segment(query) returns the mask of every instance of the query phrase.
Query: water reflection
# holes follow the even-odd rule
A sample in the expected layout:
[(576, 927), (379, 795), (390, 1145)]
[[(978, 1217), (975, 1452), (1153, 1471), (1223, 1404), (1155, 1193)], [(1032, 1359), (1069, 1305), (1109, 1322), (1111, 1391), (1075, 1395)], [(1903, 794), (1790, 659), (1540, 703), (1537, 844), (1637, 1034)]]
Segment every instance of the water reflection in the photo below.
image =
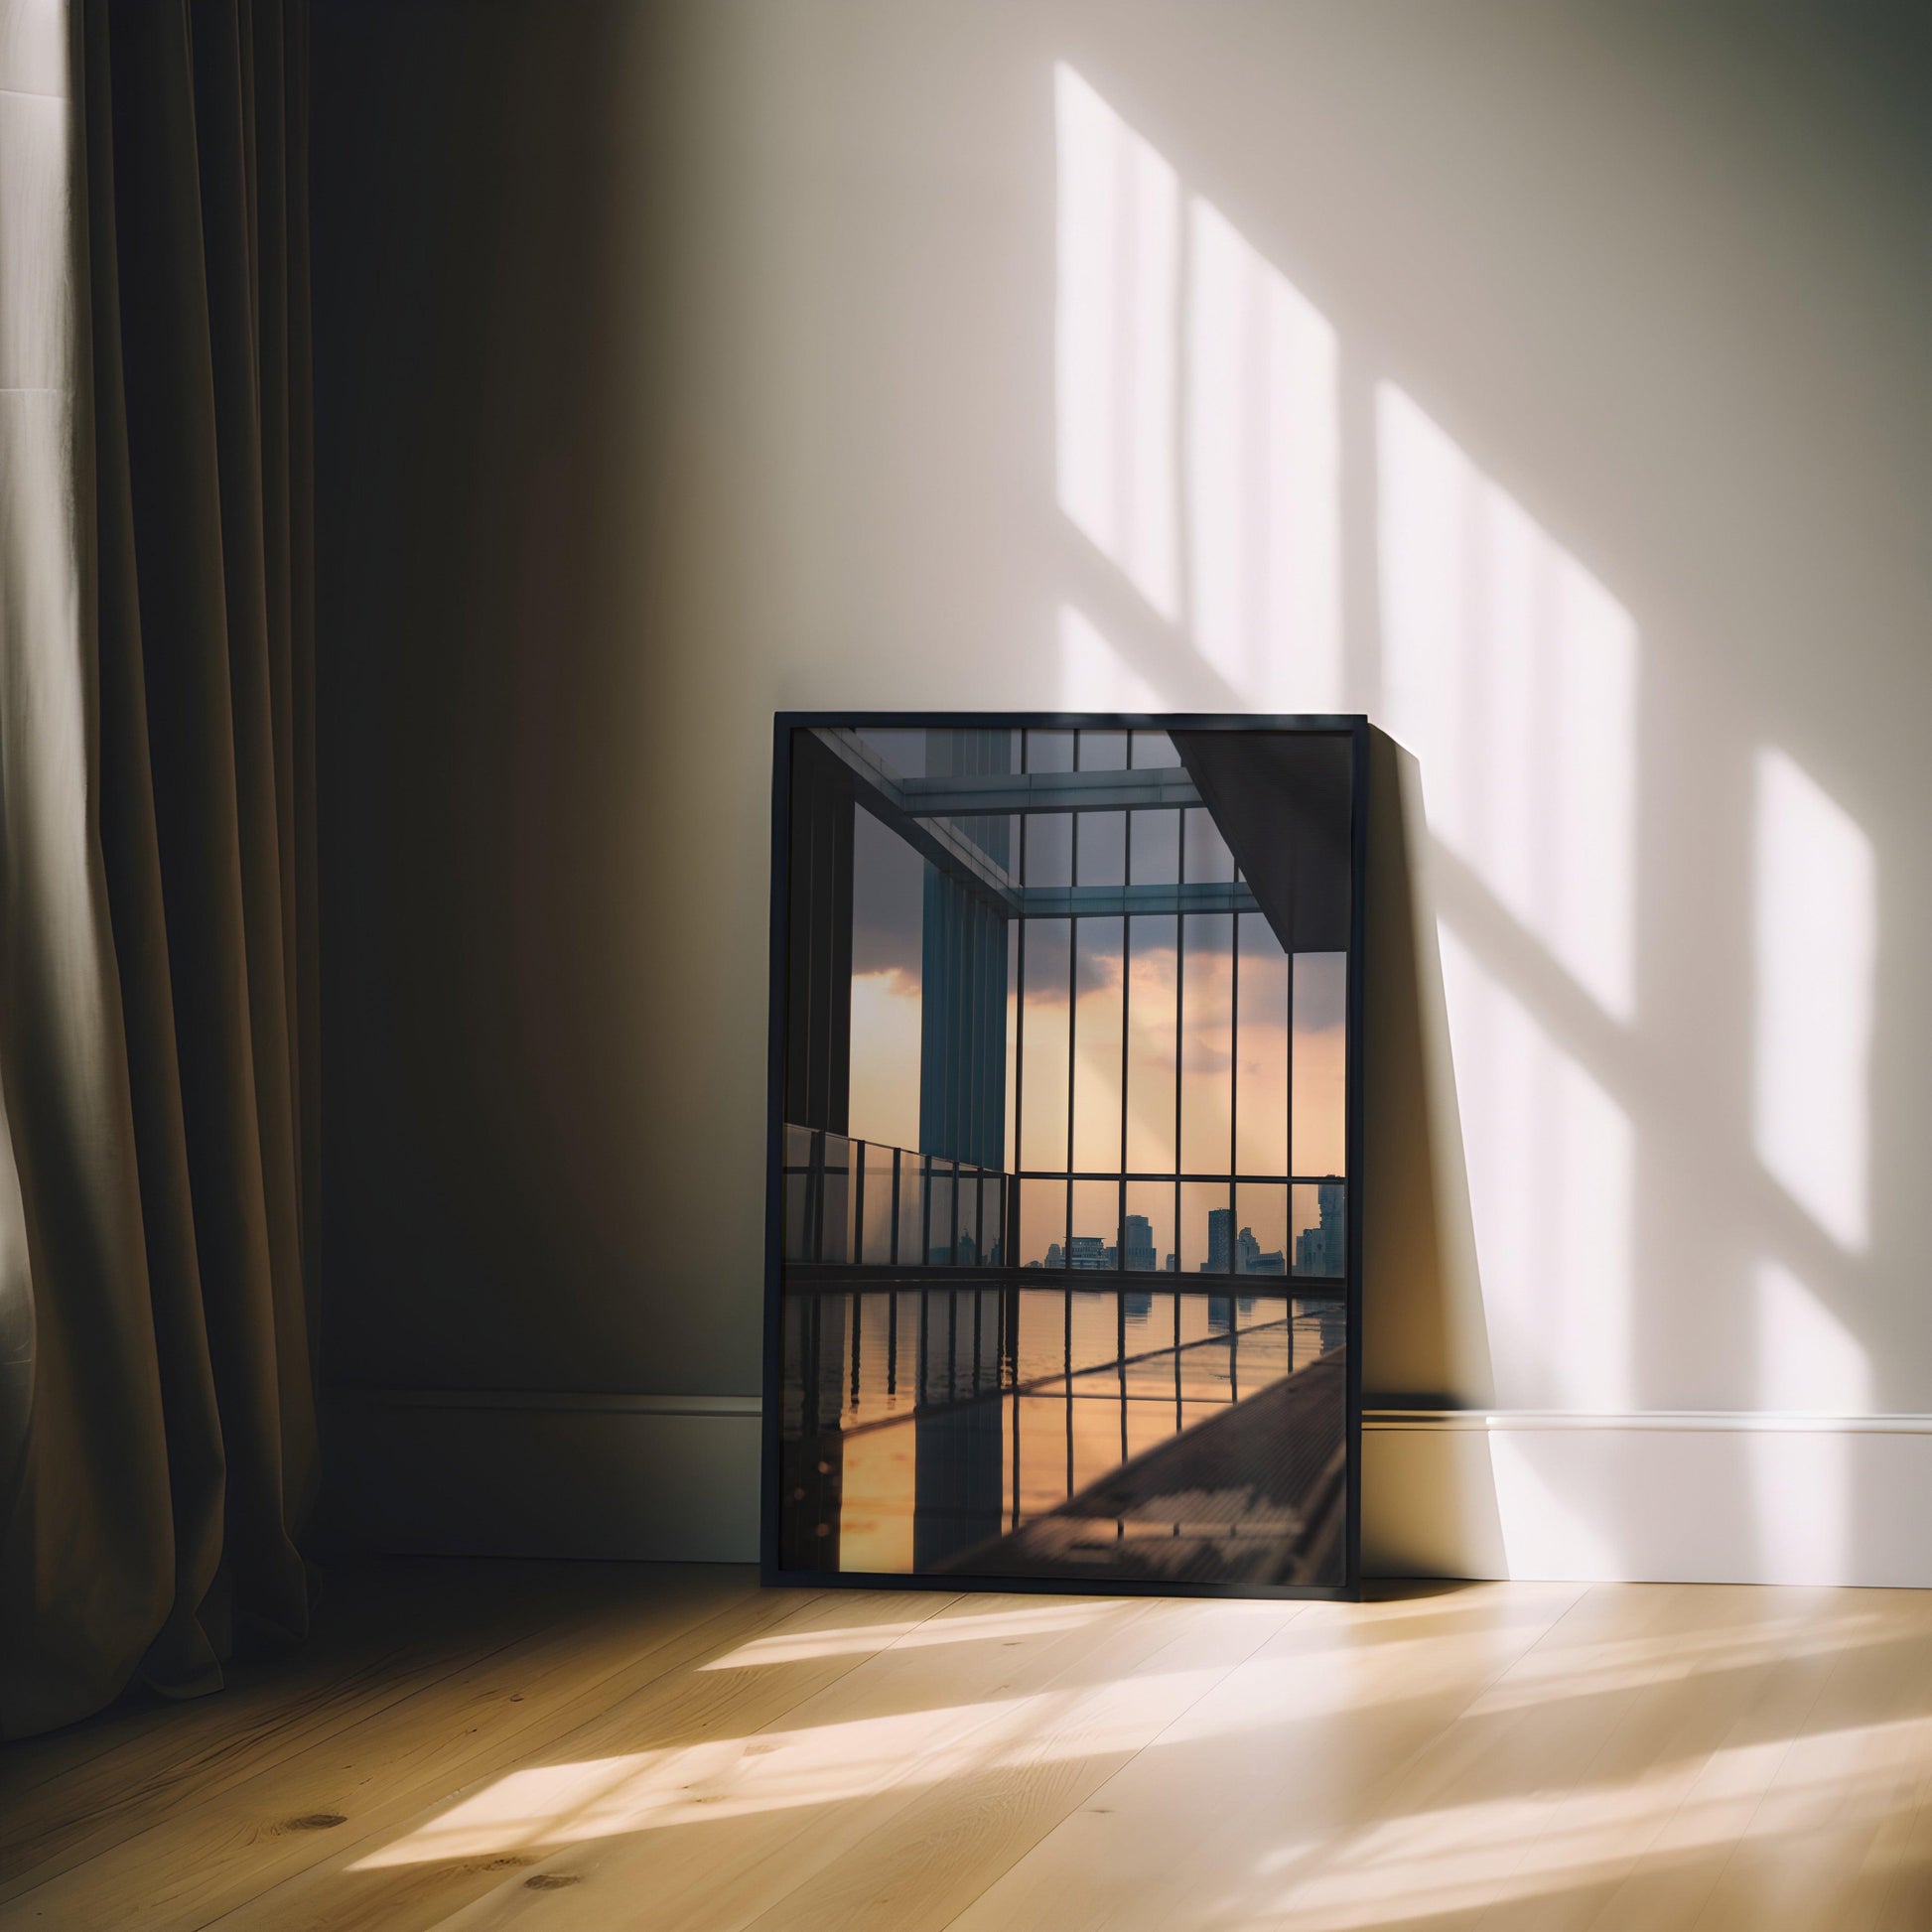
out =
[(812, 1571), (1112, 1577), (1123, 1581), (1340, 1582), (1345, 1314), (1340, 1298), (965, 1286), (795, 1294), (785, 1298), (785, 1567)]

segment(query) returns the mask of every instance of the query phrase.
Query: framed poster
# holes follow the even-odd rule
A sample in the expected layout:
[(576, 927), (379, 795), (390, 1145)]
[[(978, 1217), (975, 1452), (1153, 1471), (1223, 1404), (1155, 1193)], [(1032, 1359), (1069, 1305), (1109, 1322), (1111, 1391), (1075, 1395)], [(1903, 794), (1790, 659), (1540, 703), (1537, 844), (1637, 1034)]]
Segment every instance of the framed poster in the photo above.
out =
[(1358, 717), (779, 714), (774, 745), (762, 1568), (767, 1583), (1351, 1596), (1359, 1587), (1362, 943), (1367, 723)]

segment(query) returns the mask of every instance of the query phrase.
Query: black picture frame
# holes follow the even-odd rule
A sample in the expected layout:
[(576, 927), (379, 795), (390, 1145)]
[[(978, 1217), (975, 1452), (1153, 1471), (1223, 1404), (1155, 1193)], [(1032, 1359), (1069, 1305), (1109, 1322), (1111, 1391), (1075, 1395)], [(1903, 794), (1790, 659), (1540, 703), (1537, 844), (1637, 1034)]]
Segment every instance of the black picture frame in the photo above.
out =
[[(1282, 714), (818, 710), (776, 712), (773, 721), (769, 934), (763, 1364), (761, 1425), (759, 1573), (765, 1587), (1284, 1599), (1359, 1600), (1362, 1594), (1361, 1554), (1364, 1134), (1363, 1109), (1366, 1041), (1363, 1016), (1370, 730), (1361, 714)], [(817, 1570), (784, 1565), (779, 1558), (784, 1388), (783, 1195), (793, 739), (799, 731), (931, 730), (1277, 733), (1344, 737), (1349, 743), (1349, 891), (1344, 1048), (1345, 1348), (1343, 1579), (1337, 1584), (1235, 1583), (1096, 1577), (954, 1574), (949, 1572)]]

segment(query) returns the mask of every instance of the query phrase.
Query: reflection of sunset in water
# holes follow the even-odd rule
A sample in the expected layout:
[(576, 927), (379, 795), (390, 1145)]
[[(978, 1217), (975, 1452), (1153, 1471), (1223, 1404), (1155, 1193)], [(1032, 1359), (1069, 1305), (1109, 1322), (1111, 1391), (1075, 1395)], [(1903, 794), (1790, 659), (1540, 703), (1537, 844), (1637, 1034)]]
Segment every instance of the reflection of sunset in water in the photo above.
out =
[[(1345, 1318), (1340, 1301), (1146, 1291), (958, 1289), (820, 1295), (817, 1302), (819, 1429), (836, 1442), (841, 1472), (836, 1526), (837, 1569), (900, 1575), (931, 1567), (934, 1552), (919, 1545), (936, 1534), (948, 1552), (1005, 1534), (1059, 1507), (1133, 1458), (1281, 1382), (1342, 1342)], [(1018, 1308), (1017, 1333), (1002, 1335), (1001, 1301)]]

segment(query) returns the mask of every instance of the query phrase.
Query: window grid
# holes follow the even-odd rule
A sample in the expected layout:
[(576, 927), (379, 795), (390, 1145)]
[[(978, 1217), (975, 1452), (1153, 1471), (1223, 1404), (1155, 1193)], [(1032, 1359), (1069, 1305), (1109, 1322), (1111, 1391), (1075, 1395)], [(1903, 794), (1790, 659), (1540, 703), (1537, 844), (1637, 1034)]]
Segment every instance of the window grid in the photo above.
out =
[[(1048, 1224), (1040, 1255), (1056, 1240), (1061, 1265), (1028, 1270), (1053, 1276), (1103, 1272), (1143, 1279), (1151, 1272), (1124, 1268), (1127, 1186), (1171, 1186), (1174, 1270), (1166, 1269), (1157, 1245), (1154, 1276), (1177, 1277), (1184, 1243), (1180, 1203), (1183, 1185), (1225, 1187), (1232, 1235), (1238, 1186), (1285, 1186), (1289, 1191), (1283, 1275), (1241, 1275), (1233, 1268), (1233, 1240), (1226, 1279), (1334, 1285), (1342, 1276), (1298, 1274), (1294, 1266), (1294, 1188), (1343, 1183), (1344, 1175), (1238, 1170), (1241, 914), (1227, 914), (1230, 982), (1227, 1169), (1220, 1172), (1181, 1167), (1183, 1117), (1188, 919), (1212, 915), (1175, 910), (1173, 1170), (1128, 1168), (1128, 1113), (1133, 1016), (1131, 972), (1133, 915), (1057, 913), (1020, 916), (1014, 949), (1013, 1166), (999, 1178), (996, 1226), (985, 1225), (986, 1173), (947, 1163), (951, 1180), (945, 1229), (932, 1224), (934, 1159), (898, 1149), (892, 1160), (891, 1265), (925, 1267), (943, 1246), (946, 1266), (959, 1262), (958, 1231), (963, 1224), (975, 1229), (974, 1261), (983, 1265), (996, 1252), (1003, 1267), (1020, 1268), (1024, 1229), (1021, 1182), (1060, 1182), (1057, 1232)], [(1076, 1011), (1080, 926), (1100, 916), (1121, 918), (1121, 1006), (1119, 1169), (1109, 1172), (1073, 1167), (1078, 1045)], [(1025, 1137), (1028, 931), (1036, 915), (1064, 918), (1068, 927), (1065, 1143), (1069, 1166), (1045, 1168), (1020, 1165), (1021, 1142)], [(1071, 1269), (1073, 1186), (1075, 1182), (1114, 1182), (1113, 1271)], [(865, 1251), (866, 1143), (852, 1140), (848, 1154), (853, 1260), (881, 1266), (889, 1259)], [(1285, 948), (1287, 994), (1284, 1131), (1293, 1166), (1295, 952)], [(808, 1201), (810, 1254), (823, 1252), (823, 1138), (813, 1135)], [(1023, 886), (1031, 878), (1033, 825), (1041, 814), (1023, 813), (1019, 825), (1018, 876)], [(1125, 884), (1134, 885), (1134, 819), (1140, 814), (1178, 807), (1124, 807)], [(1080, 885), (1081, 811), (1071, 812), (1071, 883)], [(1185, 819), (1176, 826), (1175, 883), (1187, 885)], [(1032, 771), (1035, 731), (1022, 733), (1021, 770)], [(1073, 769), (1082, 769), (1082, 729), (1071, 731)], [(918, 1254), (904, 1255), (908, 1218), (917, 1231)], [(1127, 767), (1134, 768), (1138, 734), (1128, 735)], [(970, 1185), (973, 1205), (967, 1208), (960, 1195)], [(1211, 1271), (1184, 1271), (1189, 1280)]]
[[(1065, 913), (1068, 923), (1066, 1101), (1067, 1169), (1021, 1166), (1019, 1141), (1024, 1135), (1026, 962), (1030, 916), (1018, 918), (1017, 970), (1021, 976), (1016, 1000), (1014, 1183), (1005, 1204), (1006, 1252), (1016, 1263), (1026, 1239), (1019, 1183), (1026, 1180), (1062, 1181), (1057, 1241), (1062, 1259), (1059, 1270), (1040, 1266), (1038, 1273), (1077, 1273), (1070, 1268), (1074, 1181), (1117, 1181), (1114, 1234), (1116, 1273), (1123, 1273), (1127, 1184), (1172, 1183), (1174, 1270), (1165, 1269), (1157, 1253), (1156, 1274), (1178, 1273), (1183, 1241), (1179, 1191), (1184, 1183), (1226, 1184), (1231, 1226), (1238, 1185), (1281, 1185), (1289, 1188), (1283, 1275), (1239, 1278), (1332, 1283), (1336, 1276), (1298, 1275), (1294, 1266), (1294, 1187), (1342, 1183), (1341, 1174), (1248, 1173), (1239, 1170), (1240, 914), (1228, 915), (1230, 979), (1228, 1117), (1228, 1165), (1225, 1173), (1181, 1169), (1188, 916), (1183, 909), (1174, 914), (1175, 950), (1173, 1071), (1173, 1172), (1131, 1171), (1127, 1165), (1127, 1118), (1132, 1031), (1131, 914), (1122, 916), (1122, 962), (1119, 1173), (1103, 1173), (1072, 1167), (1079, 1054), (1076, 1010), (1080, 926), (1096, 914)], [(1295, 953), (1284, 948), (1287, 981), (1284, 1143), (1291, 1156), (1295, 1147), (1293, 1049), (1295, 1003)], [(1127, 807), (1123, 813), (1126, 886), (1134, 886), (1134, 821), (1137, 813), (1173, 807)], [(1080, 853), (1083, 811), (1072, 812), (1070, 880), (1075, 889), (1082, 883)], [(1037, 813), (1021, 818), (1020, 881), (1031, 881), (1030, 829)], [(1176, 884), (1187, 885), (1185, 818), (1176, 826)], [(1032, 771), (1035, 731), (1023, 733), (1021, 769)], [(1072, 731), (1072, 768), (1082, 769), (1082, 729)], [(1138, 734), (1128, 735), (1127, 766), (1134, 769)]]

